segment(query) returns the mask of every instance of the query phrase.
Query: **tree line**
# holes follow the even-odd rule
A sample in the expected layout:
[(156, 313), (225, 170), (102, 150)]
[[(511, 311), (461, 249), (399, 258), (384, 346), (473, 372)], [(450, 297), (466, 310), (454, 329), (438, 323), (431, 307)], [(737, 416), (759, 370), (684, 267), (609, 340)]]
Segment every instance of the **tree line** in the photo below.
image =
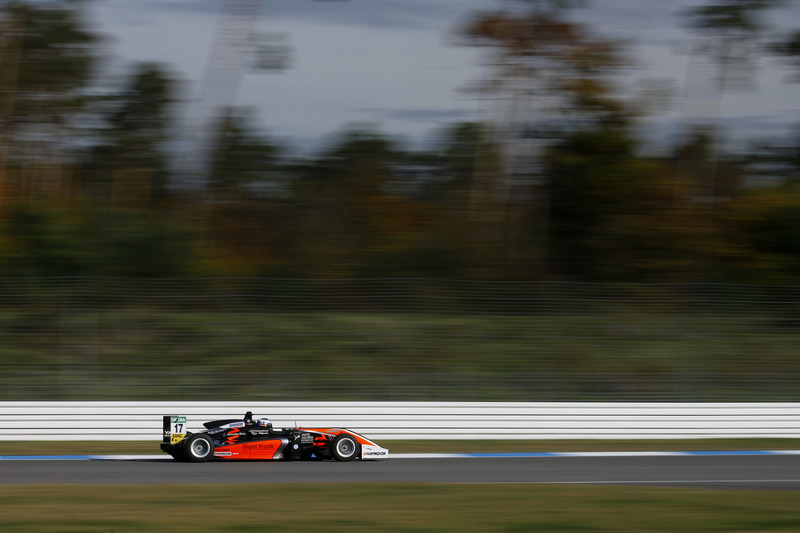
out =
[[(103, 41), (82, 19), (82, 2), (2, 2), (0, 13), (0, 276), (120, 276), (145, 277), (252, 276), (307, 278), (420, 277), (466, 279), (679, 282), (800, 283), (800, 127), (792, 139), (753, 139), (749, 146), (729, 153), (721, 142), (725, 133), (713, 111), (686, 118), (681, 136), (657, 156), (647, 152), (641, 125), (655, 97), (630, 98), (618, 77), (633, 68), (631, 45), (603, 37), (574, 17), (578, 1), (519, 0), (512, 6), (468, 15), (458, 30), (459, 43), (482, 49), (487, 65), (472, 89), (493, 109), (485, 122), (447, 123), (424, 148), (413, 148), (375, 127), (345, 127), (327, 146), (303, 156), (264, 132), (245, 108), (220, 109), (207, 183), (201, 189), (175, 186), (185, 179), (175, 155), (176, 111), (180, 103), (180, 86), (167, 64), (134, 63), (121, 80), (97, 79)], [(755, 62), (768, 56), (784, 60), (789, 74), (800, 72), (800, 33), (771, 31), (767, 21), (786, 4), (772, 0), (710, 0), (681, 14), (680, 22), (697, 36), (690, 52), (711, 61), (717, 98), (752, 74)]]

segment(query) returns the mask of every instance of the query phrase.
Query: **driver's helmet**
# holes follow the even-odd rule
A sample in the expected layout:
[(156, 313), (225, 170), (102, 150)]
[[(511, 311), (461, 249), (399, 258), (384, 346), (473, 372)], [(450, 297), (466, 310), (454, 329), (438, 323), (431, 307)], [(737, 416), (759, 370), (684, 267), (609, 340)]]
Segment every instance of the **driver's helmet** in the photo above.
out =
[(270, 420), (268, 418), (264, 417), (265, 418), (259, 418), (258, 421), (258, 425), (263, 427), (272, 428), (272, 424)]

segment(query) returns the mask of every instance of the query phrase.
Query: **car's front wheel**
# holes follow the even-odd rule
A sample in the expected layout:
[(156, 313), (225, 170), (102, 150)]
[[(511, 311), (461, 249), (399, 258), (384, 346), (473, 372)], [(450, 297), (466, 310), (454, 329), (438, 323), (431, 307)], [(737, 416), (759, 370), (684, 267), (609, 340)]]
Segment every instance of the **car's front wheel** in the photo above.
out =
[(334, 438), (331, 444), (331, 452), (334, 458), (338, 461), (350, 461), (357, 457), (359, 448), (358, 444), (352, 436), (345, 434), (341, 434)]
[(209, 461), (213, 456), (215, 446), (212, 439), (207, 434), (201, 433), (191, 435), (185, 439), (184, 448), (184, 454), (189, 461), (198, 463)]

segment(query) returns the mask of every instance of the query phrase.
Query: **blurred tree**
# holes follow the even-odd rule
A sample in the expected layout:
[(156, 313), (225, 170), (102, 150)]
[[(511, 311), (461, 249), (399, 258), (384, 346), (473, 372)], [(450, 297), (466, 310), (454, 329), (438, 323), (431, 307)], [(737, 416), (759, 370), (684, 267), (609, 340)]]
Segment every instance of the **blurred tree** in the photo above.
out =
[(213, 200), (217, 201), (253, 198), (262, 195), (279, 195), (287, 193), (289, 183), (285, 183), (285, 174), (281, 173), (279, 165), (281, 149), (258, 131), (249, 117), (253, 116), (252, 110), (228, 109), (223, 115), (217, 127), (214, 153), (211, 159), (210, 182), (211, 196)]
[(726, 169), (730, 162), (725, 160), (725, 154), (718, 154), (718, 148), (717, 129), (712, 126), (699, 124), (687, 128), (678, 145), (674, 150), (672, 157), (678, 167), (692, 179), (677, 180), (675, 187), (676, 197), (688, 200), (693, 204), (721, 204), (729, 200), (736, 192), (740, 185), (740, 176), (731, 173), (730, 168)]
[[(800, 184), (800, 125), (797, 125), (792, 135), (788, 138), (777, 139), (766, 143), (762, 141), (755, 145), (755, 150), (751, 155), (752, 169), (756, 175), (769, 183), (785, 186)], [(791, 71), (789, 82), (800, 83), (800, 30), (794, 29), (774, 37), (767, 50), (782, 59)]]
[[(690, 69), (685, 92), (683, 121), (687, 123), (684, 135), (692, 136), (701, 128), (706, 130), (709, 153), (708, 164), (698, 168), (696, 160), (679, 158), (676, 162), (676, 191), (706, 194), (719, 188), (716, 183), (719, 136), (719, 117), (722, 95), (726, 90), (750, 86), (756, 66), (756, 60), (764, 51), (764, 38), (767, 27), (765, 16), (767, 11), (782, 4), (782, 0), (713, 0), (706, 4), (690, 8), (682, 12), (685, 24), (697, 36), (691, 48)], [(693, 197), (683, 198), (677, 197), (678, 201), (686, 200), (695, 201)], [(703, 59), (711, 64), (702, 63)]]
[(81, 178), (88, 189), (100, 194), (103, 199), (117, 205), (146, 205), (167, 195), (169, 175), (166, 150), (172, 118), (170, 106), (174, 103), (174, 82), (163, 66), (155, 63), (141, 63), (134, 66), (119, 93), (100, 100), (102, 107), (99, 111), (101, 126), (97, 133), (100, 143), (92, 148), (83, 169)]
[[(714, 162), (718, 173), (717, 190), (697, 192), (693, 202), (676, 203), (672, 168), (675, 156), (656, 158), (637, 155), (639, 140), (631, 129), (620, 124), (574, 132), (555, 144), (549, 152), (548, 171), (551, 177), (550, 266), (552, 274), (568, 278), (597, 281), (683, 282), (722, 282), (736, 279), (733, 273), (737, 268), (742, 274), (741, 263), (733, 269), (732, 250), (742, 250), (749, 237), (742, 234), (748, 228), (736, 223), (744, 171), (740, 160), (729, 156), (719, 157)], [(698, 168), (710, 164), (709, 137), (698, 131), (691, 141), (680, 146), (682, 157), (692, 158)]]
[(22, 205), (12, 206), (0, 227), (0, 232), (6, 245), (0, 258), (0, 273), (5, 276), (58, 276), (85, 275), (91, 272), (92, 260), (88, 255), (90, 248), (82, 248), (83, 238), (80, 221), (75, 218), (64, 218), (60, 211), (40, 203), (36, 206), (30, 205)]
[(790, 67), (796, 71), (791, 79), (795, 82), (800, 82), (800, 30), (794, 30), (781, 37), (770, 45), (770, 51), (786, 60)]
[(280, 271), (284, 272), (296, 240), (293, 221), (292, 188), (295, 179), (284, 148), (258, 130), (252, 118), (254, 114), (251, 109), (229, 108), (223, 112), (215, 132), (214, 153), (207, 159), (212, 165), (207, 175), (209, 182), (205, 192), (204, 213), (206, 234), (216, 248), (214, 261), (217, 271), (228, 275), (250, 275)]
[[(510, 263), (522, 263), (543, 275), (547, 258), (549, 214), (548, 190), (554, 177), (547, 175), (542, 158), (548, 146), (571, 132), (601, 128), (607, 123), (627, 121), (629, 113), (619, 101), (612, 76), (629, 63), (619, 43), (594, 36), (586, 26), (570, 21), (564, 12), (579, 2), (523, 2), (525, 9), (479, 12), (467, 21), (460, 32), (466, 45), (489, 47), (491, 75), (478, 89), (497, 110), (490, 120), (486, 142), (490, 149), (484, 150), (472, 186), (473, 219), (476, 224), (475, 233), (487, 246), (481, 255)], [(530, 249), (539, 249), (533, 256), (519, 255), (521, 241), (536, 241)], [(523, 215), (525, 210), (536, 218), (524, 222)], [(525, 227), (530, 231), (523, 235)]]
[(793, 134), (785, 139), (781, 138), (767, 142), (763, 141), (755, 144), (749, 157), (750, 174), (757, 180), (757, 184), (762, 186), (770, 184), (781, 186), (800, 185), (800, 126), (796, 126)]
[(710, 57), (718, 68), (715, 79), (720, 91), (741, 85), (750, 81), (754, 67), (754, 60), (763, 50), (761, 41), (767, 26), (764, 17), (766, 11), (782, 4), (784, 0), (713, 0), (708, 4), (690, 8), (683, 12), (688, 28), (696, 33), (697, 40), (692, 53)]
[(144, 212), (140, 209), (116, 209), (111, 212), (102, 209), (86, 213), (83, 226), (84, 238), (78, 244), (86, 254), (91, 254), (90, 272), (97, 276), (146, 277), (151, 278), (194, 277), (201, 267), (196, 230), (189, 231), (181, 227), (166, 213), (155, 211)]
[(361, 276), (389, 276), (408, 271), (410, 259), (418, 249), (420, 237), (430, 222), (425, 209), (408, 189), (396, 186), (407, 178), (408, 155), (392, 140), (369, 128), (354, 127), (338, 135), (327, 149), (305, 167), (296, 188), (299, 215), (296, 228), (304, 245), (297, 253), (305, 275), (320, 275), (324, 277)]
[(738, 282), (775, 284), (800, 284), (800, 197), (795, 184), (781, 184), (777, 186), (769, 184), (750, 187), (741, 193), (729, 207), (726, 216), (729, 238), (725, 253), (721, 258), (730, 274), (728, 279)]
[(12, 208), (0, 225), (0, 241), (3, 245), (0, 257), (0, 276), (112, 276), (153, 277), (192, 276), (198, 263), (194, 237), (188, 232), (178, 229), (174, 223), (159, 213), (143, 213), (138, 210), (117, 209), (111, 212), (106, 209), (85, 205), (80, 211), (66, 212), (57, 205), (40, 201), (35, 205), (19, 205)]
[(425, 154), (419, 154), (416, 159), (419, 164), (426, 165), (428, 176), (418, 189), (423, 200), (447, 203), (446, 209), (458, 210), (463, 218), (469, 205), (468, 196), (472, 181), (476, 172), (476, 166), (484, 140), (484, 125), (476, 122), (459, 122), (445, 125), (435, 132), (432, 145)]
[(632, 226), (653, 231), (652, 221), (645, 222), (647, 212), (655, 206), (650, 189), (653, 177), (636, 155), (637, 142), (631, 131), (616, 124), (572, 132), (554, 144), (548, 152), (547, 162), (549, 209), (548, 234), (548, 271), (552, 274), (573, 279), (592, 280), (625, 280), (635, 272), (641, 276), (649, 267), (643, 266), (656, 257), (642, 257), (641, 240), (632, 230)]
[(476, 173), (476, 161), (481, 151), (489, 148), (482, 140), (484, 125), (473, 122), (457, 122), (445, 125), (436, 131), (428, 150), (420, 153), (407, 153), (404, 157), (405, 163), (395, 166), (406, 184), (400, 190), (406, 192), (406, 201), (411, 200), (415, 205), (417, 226), (413, 251), (414, 257), (408, 256), (404, 263), (409, 267), (407, 275), (412, 275), (416, 272), (426, 276), (452, 278), (481, 275), (481, 267), (472, 273), (469, 259), (474, 243), (474, 237), (469, 227), (470, 206), (469, 197), (472, 181)]
[(484, 135), (484, 125), (474, 122), (460, 122), (447, 125), (439, 134), (437, 143), (438, 147), (437, 153), (441, 156), (443, 176), (447, 184), (461, 188), (468, 189), (475, 169), (475, 159)]
[(20, 187), (24, 178), (26, 187), (33, 192), (42, 189), (58, 194), (63, 187), (65, 150), (73, 148), (70, 132), (70, 119), (75, 116), (85, 103), (82, 92), (90, 81), (98, 37), (87, 29), (80, 16), (80, 2), (38, 2), (8, 1), (0, 4), (0, 50), (2, 54), (0, 65), (0, 193), (11, 187)]

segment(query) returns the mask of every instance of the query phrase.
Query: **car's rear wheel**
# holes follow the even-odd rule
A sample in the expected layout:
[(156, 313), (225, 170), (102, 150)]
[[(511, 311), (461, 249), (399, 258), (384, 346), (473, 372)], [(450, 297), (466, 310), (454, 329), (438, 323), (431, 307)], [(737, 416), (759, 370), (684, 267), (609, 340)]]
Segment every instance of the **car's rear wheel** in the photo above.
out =
[(191, 435), (185, 439), (184, 448), (184, 454), (189, 461), (198, 463), (209, 461), (213, 456), (215, 446), (212, 439), (207, 434), (201, 433)]
[(331, 452), (334, 458), (338, 461), (350, 461), (357, 457), (359, 448), (359, 446), (355, 439), (351, 436), (346, 434), (341, 434), (334, 438), (331, 444)]

